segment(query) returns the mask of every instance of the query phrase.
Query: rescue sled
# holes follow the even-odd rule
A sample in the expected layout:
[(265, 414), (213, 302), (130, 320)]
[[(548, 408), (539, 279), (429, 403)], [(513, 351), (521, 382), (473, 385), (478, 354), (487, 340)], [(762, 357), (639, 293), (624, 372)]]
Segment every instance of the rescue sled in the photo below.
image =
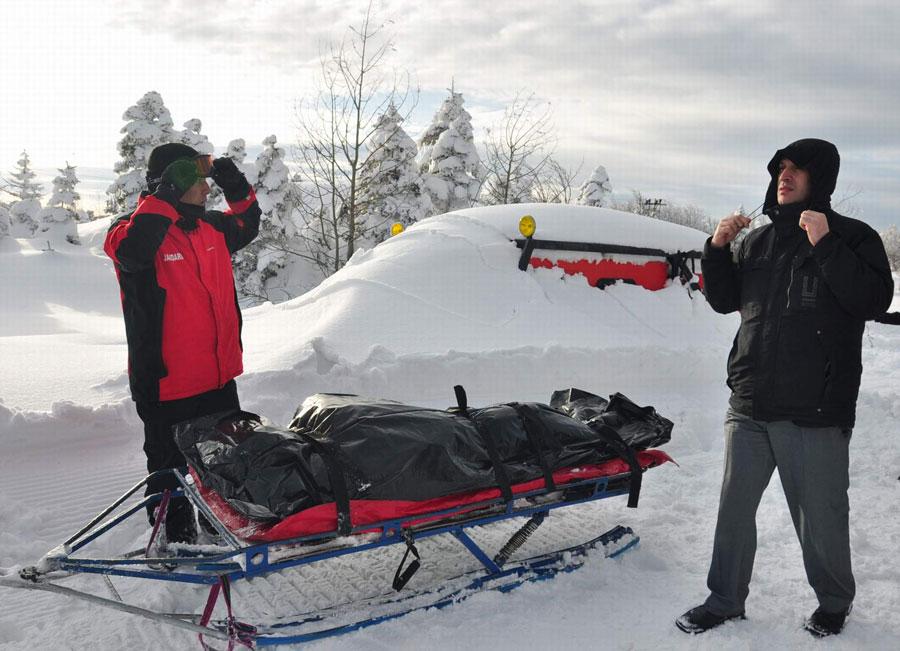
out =
[[(327, 482), (343, 483), (335, 500), (320, 503), (317, 517), (308, 517), (309, 508), (269, 521), (250, 518), (240, 511), (280, 510), (284, 474), (265, 493), (280, 500), (248, 503), (245, 488), (225, 483), (211, 469), (220, 469), (230, 482), (238, 471), (222, 465), (224, 458), (245, 458), (255, 444), (270, 450), (276, 430), (248, 420), (250, 414), (233, 414), (210, 427), (209, 421), (193, 421), (179, 428), (177, 438), (191, 465), (189, 470), (166, 470), (143, 479), (34, 566), (0, 578), (0, 586), (56, 592), (176, 626), (210, 638), (249, 648), (317, 640), (370, 626), (419, 610), (444, 607), (486, 590), (508, 591), (529, 582), (545, 580), (583, 566), (592, 551), (612, 558), (635, 546), (639, 539), (630, 528), (618, 525), (583, 542), (527, 555), (523, 545), (558, 510), (626, 494), (636, 507), (642, 472), (671, 460), (662, 450), (636, 449), (618, 434), (623, 430), (639, 448), (668, 441), (672, 424), (649, 407), (640, 408), (618, 394), (609, 401), (575, 390), (554, 393), (555, 408), (544, 405), (511, 403), (478, 410), (468, 409), (462, 387), (457, 387), (458, 407), (449, 411), (449, 425), (435, 425), (436, 430), (453, 431), (454, 444), (474, 430), (492, 451), (484, 450), (494, 480), (493, 485), (425, 500), (358, 500), (357, 490), (370, 491), (370, 477), (357, 486), (347, 479), (336, 479), (335, 466), (319, 462), (341, 455), (323, 451), (323, 441), (341, 442), (341, 430), (354, 439), (375, 421), (391, 430), (404, 405), (383, 401), (359, 401), (347, 396), (315, 396), (296, 416), (305, 428), (298, 440), (281, 430), (286, 447), (310, 458), (311, 449), (321, 456), (302, 472), (310, 493), (328, 492)], [(344, 558), (389, 553), (398, 566), (385, 590), (366, 599), (244, 621), (246, 605), (231, 595), (254, 598), (257, 578), (290, 573)], [(205, 606), (197, 613), (162, 613), (123, 601), (113, 581), (121, 578), (210, 586)], [(168, 544), (157, 539), (169, 500), (184, 495), (210, 526), (209, 545)], [(115, 557), (95, 557), (92, 544), (122, 527), (132, 517), (143, 519), (146, 505), (158, 505), (157, 522), (146, 545)], [(415, 575), (441, 561), (422, 549), (438, 537), (451, 541), (472, 560), (470, 565), (442, 577), (438, 584), (416, 588)], [(495, 431), (509, 432), (508, 412), (520, 421), (529, 447), (537, 441), (531, 435), (549, 423), (558, 427), (544, 433), (543, 448), (534, 449), (535, 478), (526, 480), (530, 462)], [(168, 472), (180, 488), (141, 499), (136, 498), (150, 479)], [(67, 578), (101, 576), (110, 596), (62, 584)], [(590, 425), (598, 435), (592, 450), (580, 436), (588, 430), (568, 424), (563, 418)], [(486, 545), (484, 531), (503, 531), (502, 544)], [(557, 467), (556, 459), (588, 459), (573, 466)], [(219, 595), (224, 598), (224, 617), (213, 618)], [(317, 427), (328, 429), (332, 438), (308, 436)], [(206, 453), (205, 461), (189, 453), (189, 444)], [(398, 486), (382, 480), (382, 496)], [(422, 410), (418, 418), (431, 419), (435, 410)], [(302, 575), (288, 587), (305, 588)], [(269, 477), (285, 459), (278, 455)], [(477, 471), (466, 480), (477, 484)], [(470, 421), (475, 430), (459, 428)], [(492, 433), (487, 424), (500, 427)]]

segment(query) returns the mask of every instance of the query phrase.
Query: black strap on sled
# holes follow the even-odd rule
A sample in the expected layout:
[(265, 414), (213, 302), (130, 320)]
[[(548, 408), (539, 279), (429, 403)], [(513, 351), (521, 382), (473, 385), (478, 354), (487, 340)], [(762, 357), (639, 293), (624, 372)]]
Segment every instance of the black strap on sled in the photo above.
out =
[[(414, 544), (413, 537), (410, 531), (406, 530), (402, 535), (406, 544), (406, 550), (402, 559), (396, 571), (392, 584), (393, 589), (398, 592), (405, 586), (420, 567), (420, 556)], [(414, 559), (405, 570), (403, 569), (408, 557), (412, 552)]]
[(496, 442), (492, 433), (481, 427), (468, 411), (466, 392), (461, 385), (455, 385), (454, 390), (460, 415), (470, 420), (485, 444), (494, 472), (496, 482), (501, 492), (503, 500), (508, 503), (514, 500), (510, 482), (497, 448)]
[(544, 454), (545, 444), (551, 442), (552, 438), (544, 422), (534, 414), (534, 408), (528, 405), (519, 403), (510, 403), (516, 411), (522, 423), (536, 459), (542, 470), (545, 482), (545, 486), (548, 491), (556, 491), (556, 486), (552, 474), (552, 469)]
[(635, 450), (624, 441), (615, 429), (599, 421), (590, 422), (590, 427), (598, 434), (602, 436), (613, 448), (621, 459), (629, 465), (630, 473), (629, 495), (627, 504), (627, 508), (637, 508), (641, 487), (643, 471), (636, 457)]
[[(667, 254), (666, 259), (669, 265), (669, 271), (668, 276), (670, 279), (679, 278), (682, 285), (688, 284), (695, 274), (694, 264), (694, 260), (699, 258), (698, 252), (693, 251), (689, 252), (683, 252), (679, 251), (673, 254)], [(688, 266), (688, 261), (690, 261), (690, 269)]]
[(298, 429), (295, 433), (309, 443), (324, 461), (329, 479), (337, 511), (337, 530), (339, 535), (346, 536), (350, 534), (352, 529), (349, 492), (341, 465), (333, 448), (327, 444)]

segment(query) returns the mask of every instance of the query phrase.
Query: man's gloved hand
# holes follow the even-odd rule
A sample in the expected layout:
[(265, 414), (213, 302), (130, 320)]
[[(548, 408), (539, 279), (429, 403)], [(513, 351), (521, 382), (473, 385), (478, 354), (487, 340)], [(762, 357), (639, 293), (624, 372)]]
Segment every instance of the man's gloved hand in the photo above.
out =
[(213, 170), (211, 176), (212, 180), (222, 189), (227, 201), (238, 201), (246, 198), (250, 190), (250, 186), (245, 176), (238, 168), (232, 159), (224, 157), (213, 160)]

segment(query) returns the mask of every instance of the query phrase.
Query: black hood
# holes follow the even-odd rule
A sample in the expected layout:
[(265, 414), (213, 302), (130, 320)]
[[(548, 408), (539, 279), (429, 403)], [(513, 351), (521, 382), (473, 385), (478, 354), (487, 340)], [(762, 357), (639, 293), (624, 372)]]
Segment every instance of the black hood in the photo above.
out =
[(831, 209), (831, 196), (835, 189), (840, 165), (840, 158), (837, 148), (831, 143), (823, 140), (810, 138), (796, 141), (784, 148), (777, 151), (767, 166), (771, 178), (764, 204), (764, 212), (770, 215), (777, 206), (777, 185), (780, 162), (786, 158), (809, 173), (811, 186), (810, 199), (798, 208), (802, 210), (809, 209), (824, 212)]

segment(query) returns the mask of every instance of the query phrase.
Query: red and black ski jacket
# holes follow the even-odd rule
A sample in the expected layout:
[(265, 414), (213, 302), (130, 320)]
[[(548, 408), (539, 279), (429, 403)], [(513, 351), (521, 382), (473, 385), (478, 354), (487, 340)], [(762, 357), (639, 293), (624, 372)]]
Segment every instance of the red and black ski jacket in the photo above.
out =
[(258, 234), (261, 211), (252, 188), (245, 199), (229, 203), (228, 212), (208, 211), (199, 217), (196, 228), (187, 231), (174, 225), (181, 217), (176, 208), (152, 195), (143, 195), (134, 213), (116, 218), (107, 234), (104, 250), (113, 261), (120, 285), (129, 356), (129, 380), (133, 399), (138, 402), (152, 403), (185, 398), (219, 388), (242, 373), (241, 318), (233, 276), (231, 254), (249, 244)]

